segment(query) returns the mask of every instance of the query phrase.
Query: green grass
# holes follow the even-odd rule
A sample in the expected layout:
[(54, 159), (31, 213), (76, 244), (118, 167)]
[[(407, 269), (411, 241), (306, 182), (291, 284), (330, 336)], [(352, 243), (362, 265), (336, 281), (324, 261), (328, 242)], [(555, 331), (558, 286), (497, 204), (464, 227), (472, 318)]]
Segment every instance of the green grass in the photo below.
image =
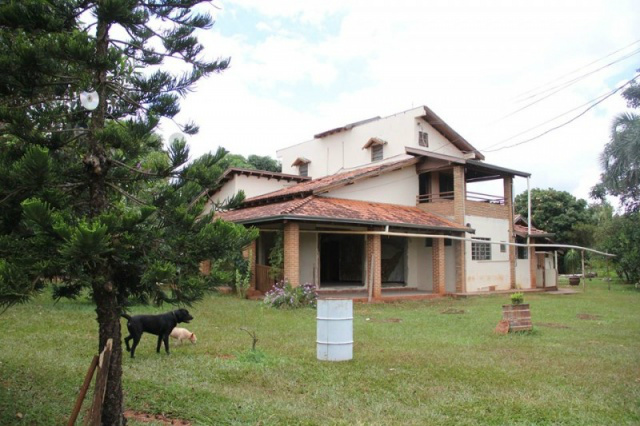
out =
[[(201, 425), (640, 425), (640, 293), (629, 286), (614, 283), (609, 291), (605, 282), (589, 281), (586, 292), (573, 295), (525, 294), (525, 303), (531, 303), (534, 332), (500, 337), (492, 332), (501, 317), (501, 305), (509, 302), (509, 295), (371, 305), (355, 304), (353, 361), (338, 363), (316, 361), (315, 310), (280, 311), (228, 296), (210, 296), (190, 309), (196, 319), (187, 327), (198, 335), (198, 345), (173, 346), (171, 356), (155, 353), (155, 336), (144, 335), (134, 360), (125, 357), (123, 368), (126, 408), (188, 421)], [(98, 349), (94, 307), (87, 301), (64, 301), (54, 304), (46, 294), (30, 304), (9, 309), (0, 320), (0, 425), (40, 425), (65, 424), (92, 356)], [(251, 338), (241, 327), (258, 331), (258, 353), (250, 353)], [(165, 308), (135, 307), (133, 313), (169, 311)], [(464, 314), (442, 314), (446, 310), (464, 310)], [(578, 314), (590, 314), (594, 319), (579, 319)]]

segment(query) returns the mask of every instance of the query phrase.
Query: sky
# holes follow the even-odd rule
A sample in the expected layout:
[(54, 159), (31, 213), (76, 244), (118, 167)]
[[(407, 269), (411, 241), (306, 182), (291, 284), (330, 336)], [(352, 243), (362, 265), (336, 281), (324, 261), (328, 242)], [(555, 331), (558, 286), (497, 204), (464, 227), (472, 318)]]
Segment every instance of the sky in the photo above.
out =
[[(589, 102), (616, 89), (635, 77), (640, 66), (640, 1), (636, 0), (498, 0), (386, 1), (335, 0), (313, 1), (275, 0), (217, 0), (210, 10), (217, 20), (213, 28), (198, 35), (208, 58), (231, 57), (231, 68), (200, 81), (195, 90), (184, 99), (178, 120), (192, 120), (201, 126), (199, 134), (187, 137), (193, 158), (222, 146), (234, 154), (275, 156), (278, 149), (312, 139), (319, 132), (376, 116), (386, 116), (426, 104), (485, 156), (485, 162), (531, 173), (531, 187), (561, 189), (586, 200), (590, 189), (600, 178), (599, 156), (608, 140), (612, 118), (628, 109), (619, 91), (575, 119), (590, 106)], [(168, 121), (161, 128), (166, 139), (178, 129)], [(515, 194), (526, 190), (526, 179), (515, 179)]]

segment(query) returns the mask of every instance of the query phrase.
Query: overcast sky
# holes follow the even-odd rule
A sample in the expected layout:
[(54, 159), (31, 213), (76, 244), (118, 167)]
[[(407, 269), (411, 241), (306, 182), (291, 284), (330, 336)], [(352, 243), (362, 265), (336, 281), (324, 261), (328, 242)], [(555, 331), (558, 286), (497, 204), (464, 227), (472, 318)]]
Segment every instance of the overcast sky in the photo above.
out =
[[(522, 1), (518, 0), (366, 1), (344, 0), (302, 1), (284, 0), (217, 0), (216, 25), (200, 37), (209, 57), (231, 57), (231, 68), (198, 83), (197, 89), (183, 100), (181, 117), (194, 120), (201, 126), (200, 134), (188, 138), (194, 157), (222, 146), (233, 153), (275, 156), (277, 149), (311, 139), (316, 133), (366, 118), (389, 115), (426, 104), (487, 157), (485, 162), (532, 173), (531, 186), (564, 190), (585, 199), (591, 186), (599, 180), (599, 155), (608, 140), (611, 118), (627, 109), (625, 103), (617, 93), (572, 122), (533, 141), (494, 152), (490, 150), (522, 142), (575, 117), (588, 107), (588, 102), (615, 89), (635, 76), (640, 62), (640, 0)], [(526, 180), (516, 178), (516, 194), (526, 189)], [(171, 124), (162, 125), (165, 138), (177, 130)]]

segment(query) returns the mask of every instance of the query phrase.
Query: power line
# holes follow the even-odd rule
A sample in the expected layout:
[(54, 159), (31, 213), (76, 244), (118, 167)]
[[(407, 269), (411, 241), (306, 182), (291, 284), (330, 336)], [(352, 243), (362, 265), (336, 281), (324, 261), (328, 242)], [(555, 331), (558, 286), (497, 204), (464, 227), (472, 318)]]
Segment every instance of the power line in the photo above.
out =
[[(557, 81), (564, 79), (566, 77), (576, 73), (592, 65), (616, 54), (640, 42), (640, 39), (639, 39), (621, 48), (616, 50), (605, 56), (597, 59), (575, 70), (558, 77), (532, 89), (515, 96), (514, 100), (517, 101), (517, 99), (521, 97), (529, 94)], [(521, 100), (525, 100), (529, 98), (527, 98)]]
[(526, 99), (533, 98), (552, 90), (552, 92), (524, 106), (513, 111), (497, 120), (498, 122), (514, 115), (540, 102), (565, 89), (571, 86), (581, 80), (593, 74), (628, 58), (640, 53), (640, 48), (624, 56), (601, 67), (559, 85), (550, 88), (540, 93)]
[(486, 151), (505, 142), (507, 142), (542, 126), (558, 119), (559, 118), (564, 116), (581, 108), (599, 100), (604, 97), (609, 95), (609, 91), (599, 96), (560, 114), (554, 117), (536, 125), (524, 131), (518, 133), (512, 136), (502, 140), (481, 150), (485, 152), (492, 152), (490, 151)]
[(609, 93), (604, 97), (598, 101), (594, 103), (586, 109), (576, 116), (569, 120), (538, 135), (531, 138), (514, 144), (491, 150), (484, 150), (484, 152), (496, 152), (505, 149), (511, 148), (530, 142), (539, 138), (572, 122), (588, 112), (590, 110), (625, 87), (629, 85), (639, 77), (640, 77), (640, 74), (638, 74), (630, 80), (624, 84), (618, 87)]

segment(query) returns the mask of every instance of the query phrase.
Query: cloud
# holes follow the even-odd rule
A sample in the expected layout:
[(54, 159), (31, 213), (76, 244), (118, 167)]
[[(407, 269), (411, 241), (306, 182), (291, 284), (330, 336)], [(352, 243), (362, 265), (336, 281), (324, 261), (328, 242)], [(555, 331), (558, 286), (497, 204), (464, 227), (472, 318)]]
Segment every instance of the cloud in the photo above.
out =
[[(635, 74), (639, 55), (606, 68), (509, 117), (504, 116), (527, 104), (516, 100), (519, 95), (559, 84), (558, 77), (579, 69), (574, 77), (604, 64), (583, 68), (587, 64), (636, 40), (640, 19), (634, 0), (610, 2), (605, 0), (524, 2), (519, 0), (426, 2), (422, 1), (341, 1), (305, 2), (291, 1), (231, 0), (223, 2), (217, 15), (218, 25), (201, 37), (209, 55), (232, 56), (232, 68), (199, 84), (197, 92), (190, 94), (183, 103), (182, 119), (193, 119), (201, 125), (201, 133), (191, 139), (195, 154), (211, 150), (221, 144), (235, 153), (274, 156), (277, 149), (310, 139), (314, 133), (361, 119), (389, 115), (425, 103), (475, 146), (482, 149), (511, 137), (499, 147), (530, 138), (577, 115), (579, 110), (518, 136), (522, 132), (566, 112), (606, 92)], [(565, 190), (586, 198), (589, 187), (598, 181), (598, 156), (608, 139), (609, 126), (614, 115), (626, 109), (619, 95), (615, 95), (579, 119), (530, 143), (486, 154), (487, 162), (533, 173), (531, 185)], [(162, 128), (168, 136), (173, 130), (168, 123)], [(517, 179), (516, 192), (527, 184)]]

